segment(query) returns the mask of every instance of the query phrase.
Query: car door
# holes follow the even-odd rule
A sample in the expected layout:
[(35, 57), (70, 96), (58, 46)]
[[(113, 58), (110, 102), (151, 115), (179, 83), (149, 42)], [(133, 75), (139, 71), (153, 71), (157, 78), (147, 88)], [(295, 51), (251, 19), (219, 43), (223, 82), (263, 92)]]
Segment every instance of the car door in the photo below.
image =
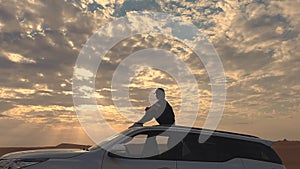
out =
[(168, 141), (171, 136), (167, 133), (149, 131), (150, 132), (145, 132), (139, 133), (129, 137), (129, 139), (123, 140), (115, 145), (124, 146), (126, 150), (124, 154), (114, 154), (111, 152), (106, 152), (103, 158), (102, 169), (176, 169), (176, 161), (179, 155), (176, 146), (171, 149), (168, 149)]
[(245, 169), (240, 158), (236, 158), (230, 155), (234, 155), (230, 149), (230, 147), (225, 147), (229, 145), (227, 145), (218, 138), (213, 136), (208, 139), (205, 143), (199, 143), (198, 141), (199, 135), (194, 133), (190, 133), (182, 142), (182, 151), (180, 160), (178, 160), (177, 169)]

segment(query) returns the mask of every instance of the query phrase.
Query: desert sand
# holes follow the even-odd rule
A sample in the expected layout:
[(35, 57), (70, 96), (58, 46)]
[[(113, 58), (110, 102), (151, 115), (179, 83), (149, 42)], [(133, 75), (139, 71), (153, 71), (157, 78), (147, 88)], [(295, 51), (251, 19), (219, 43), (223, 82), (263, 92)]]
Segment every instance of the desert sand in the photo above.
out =
[(273, 144), (273, 147), (275, 150), (279, 155), (287, 169), (299, 169), (300, 167), (300, 159), (299, 161), (300, 153), (300, 141), (278, 141)]

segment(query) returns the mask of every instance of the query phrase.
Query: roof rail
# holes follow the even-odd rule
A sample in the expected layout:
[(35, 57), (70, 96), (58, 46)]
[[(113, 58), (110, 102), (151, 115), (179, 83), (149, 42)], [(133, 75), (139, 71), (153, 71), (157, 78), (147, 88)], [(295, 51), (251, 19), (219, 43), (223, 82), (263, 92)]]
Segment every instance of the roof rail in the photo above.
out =
[[(247, 134), (244, 134), (232, 132), (219, 130), (214, 130), (202, 128), (191, 127), (185, 126), (180, 126), (174, 125), (176, 126), (171, 126), (171, 127), (186, 129), (200, 130), (211, 131), (220, 133), (229, 134), (243, 136), (255, 138), (259, 138), (259, 137)], [(154, 127), (170, 127), (170, 126), (156, 125), (152, 126), (149, 126), (151, 128)], [(145, 126), (145, 127), (149, 127), (147, 126)]]

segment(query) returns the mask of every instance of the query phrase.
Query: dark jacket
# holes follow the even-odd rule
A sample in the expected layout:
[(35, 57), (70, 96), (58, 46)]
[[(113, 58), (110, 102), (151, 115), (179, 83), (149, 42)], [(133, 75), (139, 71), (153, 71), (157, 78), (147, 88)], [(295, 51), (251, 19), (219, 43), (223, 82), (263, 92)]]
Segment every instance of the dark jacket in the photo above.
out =
[(171, 106), (165, 99), (158, 101), (146, 110), (146, 112), (142, 119), (136, 123), (143, 124), (149, 121), (154, 117), (159, 124), (160, 125), (174, 125), (175, 123), (175, 115)]

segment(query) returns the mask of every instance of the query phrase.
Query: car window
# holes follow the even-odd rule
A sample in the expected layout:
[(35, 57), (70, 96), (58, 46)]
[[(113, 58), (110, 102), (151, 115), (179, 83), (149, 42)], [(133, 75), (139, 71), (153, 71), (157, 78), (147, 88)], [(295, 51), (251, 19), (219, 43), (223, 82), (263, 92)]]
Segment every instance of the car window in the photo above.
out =
[(258, 160), (262, 161), (266, 161), (281, 164), (282, 163), (280, 159), (276, 153), (272, 149), (272, 148), (267, 146), (260, 143), (242, 140), (222, 137), (215, 136), (211, 136), (206, 142), (202, 143), (198, 143), (199, 134), (190, 133), (183, 141), (181, 156), (181, 160), (188, 161), (216, 162), (224, 162), (236, 158), (242, 158)]
[(218, 137), (216, 138), (220, 153), (219, 161), (224, 161), (229, 160), (235, 158), (241, 158), (257, 160), (270, 162), (282, 164), (282, 163), (279, 157), (272, 148), (261, 143), (235, 139)]
[(87, 149), (90, 151), (94, 151), (99, 149), (100, 148), (104, 148), (104, 149), (109, 147), (109, 145), (113, 144), (121, 138), (126, 135), (130, 132), (130, 130), (126, 130), (122, 132), (111, 136), (107, 138), (100, 143), (92, 146), (89, 148)]
[(205, 143), (199, 143), (198, 141), (199, 135), (197, 134), (189, 134), (183, 141), (182, 149), (181, 160), (188, 161), (208, 161), (206, 162), (213, 161), (218, 161), (218, 152), (217, 145), (214, 139), (212, 138), (208, 139)]
[(182, 148), (178, 148), (179, 144), (177, 145), (173, 145), (172, 135), (176, 135), (174, 133), (166, 132), (153, 131), (149, 132), (145, 132), (137, 134), (133, 136), (121, 143), (122, 144), (126, 147), (126, 152), (127, 154), (123, 157), (137, 158), (141, 159), (158, 160), (177, 160), (179, 155), (179, 151)]
[(133, 137), (132, 138), (131, 140), (125, 143), (124, 144), (126, 148), (128, 155), (136, 157), (138, 157), (142, 155), (145, 144), (148, 136), (145, 134), (139, 134), (141, 135), (137, 135)]
[(239, 141), (238, 146), (240, 148), (239, 155), (240, 157), (244, 158), (257, 160), (271, 162), (275, 163), (282, 164), (282, 161), (272, 148), (263, 144), (259, 143), (244, 141)]
[(158, 135), (156, 136), (155, 137), (156, 141), (158, 145), (158, 150), (159, 154), (166, 152), (168, 148), (168, 144), (169, 136), (164, 136)]

